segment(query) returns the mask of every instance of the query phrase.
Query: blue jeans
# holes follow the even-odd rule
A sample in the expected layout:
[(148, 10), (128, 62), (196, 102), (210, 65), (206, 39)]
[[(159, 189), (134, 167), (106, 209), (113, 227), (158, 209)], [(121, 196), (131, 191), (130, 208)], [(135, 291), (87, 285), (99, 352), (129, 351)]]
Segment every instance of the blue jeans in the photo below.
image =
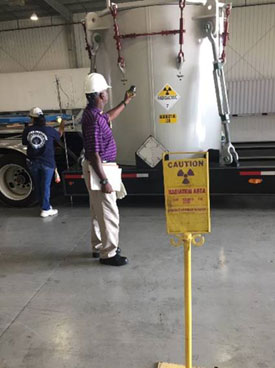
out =
[(51, 168), (39, 162), (33, 161), (32, 161), (29, 166), (32, 176), (34, 180), (35, 191), (37, 199), (39, 202), (42, 209), (43, 210), (48, 210), (51, 208), (50, 201), (50, 193), (51, 183), (54, 172), (54, 168)]

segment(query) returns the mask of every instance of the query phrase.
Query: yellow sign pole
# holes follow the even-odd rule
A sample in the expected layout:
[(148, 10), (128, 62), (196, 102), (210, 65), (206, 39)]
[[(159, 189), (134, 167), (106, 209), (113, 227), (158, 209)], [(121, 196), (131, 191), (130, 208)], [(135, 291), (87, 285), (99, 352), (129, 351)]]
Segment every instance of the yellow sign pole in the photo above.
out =
[(172, 238), (170, 241), (173, 246), (184, 246), (184, 288), (185, 310), (185, 366), (176, 364), (166, 363), (162, 362), (158, 364), (158, 368), (196, 368), (192, 366), (192, 291), (191, 268), (191, 250), (192, 244), (198, 246), (203, 246), (205, 239), (201, 234), (186, 233), (181, 235), (176, 235), (176, 239)]
[(184, 244), (184, 287), (185, 293), (184, 291), (185, 297), (185, 344), (186, 364), (186, 368), (192, 368), (192, 294), (191, 271), (191, 251), (192, 233), (186, 233), (183, 238)]
[[(167, 230), (169, 234), (175, 235), (170, 241), (173, 246), (184, 246), (184, 287), (185, 309), (185, 366), (162, 362), (158, 364), (158, 368), (196, 368), (192, 366), (192, 292), (191, 269), (191, 249), (192, 245), (203, 246), (205, 238), (197, 232), (210, 232), (209, 190), (208, 163), (208, 155), (205, 151), (204, 153), (193, 153), (198, 157), (194, 157), (185, 159), (165, 160), (165, 155), (163, 161), (166, 208)], [(179, 153), (169, 153), (169, 155), (178, 155)], [(182, 154), (191, 154), (189, 153), (180, 153)]]

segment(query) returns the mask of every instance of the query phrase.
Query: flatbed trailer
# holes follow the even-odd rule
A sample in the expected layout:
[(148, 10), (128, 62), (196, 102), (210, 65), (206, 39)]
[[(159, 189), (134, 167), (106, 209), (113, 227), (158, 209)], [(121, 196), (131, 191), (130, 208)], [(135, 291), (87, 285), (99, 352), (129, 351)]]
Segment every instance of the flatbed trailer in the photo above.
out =
[[(275, 194), (275, 142), (238, 142), (234, 144), (239, 156), (239, 166), (221, 166), (218, 161), (210, 160), (210, 191), (211, 195), (247, 195), (251, 194), (256, 195), (270, 194)], [(127, 166), (121, 165), (123, 182), (129, 195), (163, 195), (163, 182), (162, 167), (160, 163), (155, 169), (147, 167)], [(81, 170), (77, 167), (73, 167), (63, 172), (63, 176), (64, 194), (68, 196), (82, 195), (86, 192), (86, 188)], [(210, 157), (217, 157), (218, 152), (210, 152)]]
[[(239, 156), (239, 165), (223, 166), (219, 164), (219, 152), (215, 150), (210, 150), (210, 195), (243, 195), (250, 194), (254, 195), (269, 194), (275, 194), (275, 142), (239, 142), (233, 143)], [(0, 198), (10, 206), (26, 206), (35, 203), (33, 181), (27, 165), (26, 148), (21, 143), (21, 137), (24, 125), (30, 121), (25, 116), (20, 119), (17, 115), (16, 120), (11, 117), (0, 118)], [(81, 164), (83, 157), (83, 150), (81, 128), (79, 124), (75, 124), (70, 120), (71, 116), (64, 115), (63, 118), (68, 119), (65, 132), (65, 140), (56, 146), (56, 157), (57, 167), (62, 179), (63, 191), (65, 196), (86, 196), (87, 192), (82, 173)], [(122, 165), (122, 178), (128, 194), (134, 196), (163, 196), (163, 186), (162, 163), (153, 168), (149, 166), (138, 157), (134, 166)], [(55, 114), (46, 118), (54, 127), (56, 119), (59, 115)]]

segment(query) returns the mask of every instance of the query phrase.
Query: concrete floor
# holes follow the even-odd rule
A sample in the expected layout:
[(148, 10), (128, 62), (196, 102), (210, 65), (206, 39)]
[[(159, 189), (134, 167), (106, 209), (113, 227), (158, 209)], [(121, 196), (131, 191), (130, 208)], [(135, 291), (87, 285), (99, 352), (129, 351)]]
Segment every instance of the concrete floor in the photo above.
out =
[[(0, 368), (152, 368), (156, 362), (161, 361), (184, 364), (183, 263), (183, 249), (170, 247), (165, 227), (165, 215), (161, 200), (131, 200), (121, 205), (121, 247), (130, 262), (126, 267), (116, 268), (101, 265), (91, 257), (89, 246), (89, 211), (86, 202), (78, 200), (73, 209), (58, 197), (57, 202), (60, 213), (58, 217), (49, 219), (38, 218), (38, 208), (16, 209), (0, 206), (0, 226), (1, 230), (0, 249)], [(275, 198), (259, 198), (231, 198), (214, 200), (212, 204), (212, 233), (206, 236), (206, 244), (201, 248), (192, 248), (193, 284), (193, 305), (194, 365), (202, 367), (237, 368), (275, 368), (275, 248), (274, 244), (275, 226)]]

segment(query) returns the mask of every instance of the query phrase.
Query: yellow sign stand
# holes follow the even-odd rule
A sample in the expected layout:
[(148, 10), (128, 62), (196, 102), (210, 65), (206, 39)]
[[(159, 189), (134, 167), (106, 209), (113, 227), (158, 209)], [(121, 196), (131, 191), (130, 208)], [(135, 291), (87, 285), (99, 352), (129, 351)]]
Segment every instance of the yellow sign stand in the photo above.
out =
[[(176, 239), (171, 239), (172, 246), (184, 246), (184, 282), (185, 304), (185, 366), (169, 363), (158, 362), (158, 368), (196, 368), (192, 366), (192, 294), (191, 271), (191, 249), (192, 245), (201, 246), (204, 244), (204, 237), (197, 232), (206, 233), (210, 231), (209, 180), (208, 152), (196, 153), (170, 152), (163, 155), (164, 184), (167, 228), (167, 232), (174, 235)], [(170, 160), (167, 158), (173, 155), (182, 156), (188, 156), (189, 158)]]

